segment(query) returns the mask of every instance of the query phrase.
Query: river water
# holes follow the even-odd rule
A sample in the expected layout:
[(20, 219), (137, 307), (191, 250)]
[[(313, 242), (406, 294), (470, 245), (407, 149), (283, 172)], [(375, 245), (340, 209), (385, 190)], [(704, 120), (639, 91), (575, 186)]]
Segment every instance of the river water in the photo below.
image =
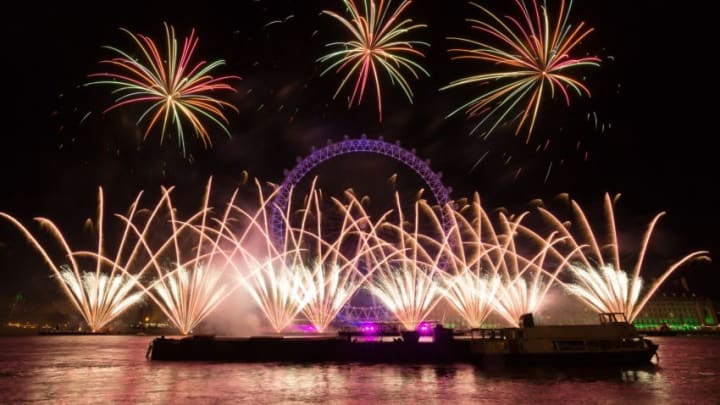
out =
[(259, 364), (151, 362), (145, 359), (146, 349), (152, 338), (140, 336), (28, 336), (22, 337), (0, 337), (0, 403), (32, 402), (77, 404), (82, 403), (255, 403), (263, 405), (278, 403), (396, 403), (435, 404), (473, 403), (558, 404), (564, 403), (691, 404), (720, 403), (720, 337), (675, 337), (653, 338), (659, 345), (659, 365), (632, 369), (582, 367), (571, 369), (554, 367), (489, 370), (466, 364), (435, 366), (336, 364), (299, 365), (270, 363)]

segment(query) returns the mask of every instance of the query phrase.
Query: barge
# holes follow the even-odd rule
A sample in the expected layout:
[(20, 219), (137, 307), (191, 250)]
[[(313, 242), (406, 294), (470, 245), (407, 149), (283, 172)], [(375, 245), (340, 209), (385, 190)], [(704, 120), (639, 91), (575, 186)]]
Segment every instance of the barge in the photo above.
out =
[(367, 336), (361, 331), (343, 331), (334, 336), (299, 337), (277, 336), (262, 336), (242, 338), (233, 338), (209, 336), (192, 336), (178, 339), (161, 337), (153, 340), (147, 352), (148, 359), (159, 361), (284, 362), (348, 362), (371, 363), (446, 363), (465, 362), (489, 365), (537, 364), (598, 365), (650, 365), (657, 351), (658, 346), (638, 333), (632, 325), (616, 314), (602, 314), (600, 325), (534, 325), (531, 315), (524, 315), (519, 328), (489, 329), (474, 329), (460, 333), (437, 324), (425, 338), (418, 332), (400, 332), (398, 336)]

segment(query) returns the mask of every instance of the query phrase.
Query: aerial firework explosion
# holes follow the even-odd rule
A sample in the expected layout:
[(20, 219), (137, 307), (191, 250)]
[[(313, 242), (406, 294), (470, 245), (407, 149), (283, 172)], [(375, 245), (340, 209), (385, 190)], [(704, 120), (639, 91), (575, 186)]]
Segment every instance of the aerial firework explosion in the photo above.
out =
[(562, 0), (555, 20), (551, 18), (545, 0), (540, 7), (537, 0), (531, 0), (531, 7), (527, 6), (525, 0), (514, 0), (520, 11), (521, 17), (507, 16), (503, 19), (488, 8), (475, 3), (470, 3), (484, 14), (485, 20), (468, 19), (474, 29), (479, 30), (484, 36), (477, 39), (453, 38), (468, 47), (449, 49), (454, 55), (452, 59), (487, 62), (490, 70), (453, 81), (441, 90), (465, 86), (481, 85), (487, 89), (450, 113), (450, 117), (464, 110), (469, 117), (482, 116), (471, 132), (478, 131), (486, 122), (491, 123), (484, 136), (489, 136), (502, 122), (519, 119), (515, 134), (519, 133), (527, 125), (527, 141), (531, 137), (542, 104), (548, 90), (552, 99), (558, 91), (566, 103), (570, 105), (570, 91), (574, 91), (578, 96), (585, 95), (590, 96), (590, 91), (583, 83), (572, 75), (577, 68), (585, 66), (599, 66), (600, 59), (594, 56), (578, 57), (571, 56), (575, 49), (593, 30), (582, 23), (573, 26), (569, 20), (572, 2), (566, 7), (566, 0)]
[(346, 41), (330, 43), (326, 46), (336, 49), (320, 58), (318, 62), (330, 64), (321, 74), (332, 71), (345, 74), (334, 96), (338, 95), (350, 80), (355, 77), (352, 93), (348, 100), (349, 108), (355, 103), (360, 104), (368, 87), (374, 85), (377, 99), (379, 121), (382, 121), (382, 74), (387, 75), (392, 84), (397, 84), (412, 104), (413, 92), (405, 76), (408, 72), (418, 80), (420, 72), (429, 77), (429, 72), (412, 58), (425, 56), (417, 47), (430, 45), (420, 41), (402, 39), (407, 33), (427, 26), (422, 24), (414, 24), (411, 19), (401, 19), (402, 14), (413, 1), (403, 0), (395, 9), (391, 8), (392, 0), (362, 0), (362, 8), (354, 0), (342, 0), (350, 16), (349, 19), (328, 9), (322, 12), (337, 20), (350, 32), (352, 39)]
[(178, 41), (173, 27), (165, 24), (167, 54), (163, 56), (155, 42), (149, 37), (121, 29), (131, 37), (141, 52), (141, 58), (134, 58), (132, 54), (115, 47), (105, 47), (119, 56), (100, 62), (118, 70), (115, 72), (102, 72), (89, 75), (95, 79), (86, 85), (108, 85), (114, 87), (113, 94), (118, 94), (115, 104), (109, 107), (105, 112), (131, 104), (149, 105), (139, 118), (138, 123), (149, 119), (144, 135), (145, 139), (157, 124), (161, 125), (161, 143), (170, 127), (174, 125), (180, 148), (186, 153), (185, 124), (189, 123), (206, 148), (212, 145), (210, 134), (203, 123), (205, 119), (210, 120), (230, 136), (227, 126), (229, 123), (223, 111), (224, 107), (238, 111), (234, 105), (226, 101), (214, 97), (210, 94), (217, 91), (236, 91), (228, 82), (239, 77), (230, 75), (214, 77), (210, 74), (225, 63), (222, 59), (210, 63), (203, 61), (191, 66), (192, 58), (198, 44), (194, 29), (185, 39), (182, 48), (178, 48)]

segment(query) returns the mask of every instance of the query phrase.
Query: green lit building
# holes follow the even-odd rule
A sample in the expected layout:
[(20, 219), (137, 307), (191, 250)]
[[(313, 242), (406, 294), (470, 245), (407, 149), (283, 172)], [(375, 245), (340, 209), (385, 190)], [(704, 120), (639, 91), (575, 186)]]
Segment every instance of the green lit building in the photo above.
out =
[(656, 330), (667, 329), (681, 331), (697, 330), (704, 326), (718, 326), (718, 316), (713, 302), (709, 298), (699, 297), (691, 293), (676, 293), (674, 294), (656, 294), (646, 305), (634, 321), (635, 327), (640, 330)]

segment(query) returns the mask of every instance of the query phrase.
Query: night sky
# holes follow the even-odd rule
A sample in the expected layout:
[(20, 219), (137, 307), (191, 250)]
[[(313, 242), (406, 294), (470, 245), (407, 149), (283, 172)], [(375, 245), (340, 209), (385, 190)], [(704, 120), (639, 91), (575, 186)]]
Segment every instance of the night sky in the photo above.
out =
[[(166, 1), (140, 7), (125, 3), (80, 6), (26, 2), (2, 17), (5, 134), (0, 152), (0, 209), (28, 223), (35, 215), (53, 218), (73, 243), (92, 246), (94, 238), (83, 230), (84, 219), (94, 216), (97, 186), (105, 187), (108, 213), (124, 211), (140, 189), (148, 190), (148, 205), (163, 185), (177, 185), (176, 198), (198, 208), (200, 189), (213, 175), (219, 202), (239, 184), (245, 172), (264, 181), (282, 182), (283, 169), (293, 168), (296, 158), (345, 135), (398, 140), (444, 174), (445, 185), (453, 187), (453, 198), (467, 197), (477, 189), (487, 207), (507, 206), (514, 211), (523, 210), (534, 197), (550, 201), (560, 192), (569, 192), (598, 221), (602, 220), (600, 205), (604, 192), (623, 193), (616, 210), (619, 230), (637, 241), (656, 212), (669, 211), (659, 224), (643, 275), (658, 275), (661, 266), (692, 250), (707, 249), (715, 256), (720, 246), (715, 148), (717, 83), (710, 39), (716, 37), (709, 13), (702, 2), (604, 1), (576, 0), (573, 18), (597, 29), (577, 49), (602, 58), (601, 68), (580, 69), (578, 74), (593, 93), (593, 98), (576, 98), (568, 109), (558, 97), (544, 103), (535, 133), (527, 145), (523, 136), (513, 136), (515, 125), (502, 126), (486, 140), (468, 134), (477, 121), (445, 116), (472, 96), (471, 88), (443, 91), (437, 89), (466, 74), (479, 71), (483, 65), (450, 61), (447, 49), (453, 44), (446, 36), (475, 36), (464, 19), (481, 15), (465, 1), (415, 0), (407, 15), (430, 27), (416, 32), (417, 39), (432, 43), (423, 62), (432, 76), (411, 81), (416, 96), (411, 106), (397, 87), (384, 86), (384, 119), (379, 123), (373, 96), (348, 111), (345, 91), (335, 100), (331, 99), (340, 77), (330, 74), (320, 77), (321, 67), (315, 61), (326, 52), (324, 44), (343, 39), (345, 34), (333, 19), (319, 14), (322, 9), (343, 10), (340, 1), (239, 0), (234, 2), (198, 2), (187, 8)], [(184, 157), (173, 137), (161, 144), (157, 130), (142, 143), (142, 129), (135, 124), (141, 109), (127, 108), (101, 114), (113, 102), (108, 86), (83, 87), (88, 74), (104, 70), (97, 61), (113, 56), (103, 44), (135, 52), (134, 45), (120, 27), (164, 41), (163, 21), (173, 25), (179, 39), (195, 28), (200, 40), (195, 59), (227, 60), (216, 73), (242, 76), (233, 83), (238, 93), (224, 96), (239, 108), (239, 114), (229, 111), (231, 139), (208, 123), (215, 148), (205, 151), (199, 141), (188, 136), (188, 154)], [(27, 299), (49, 304), (61, 294), (38, 256), (9, 224), (0, 224), (0, 318), (4, 318), (19, 292)], [(379, 186), (368, 192), (385, 193), (389, 189), (384, 179), (397, 172), (406, 188), (417, 187), (418, 181), (395, 162), (351, 156), (318, 169), (319, 180), (342, 169), (344, 182), (328, 177), (326, 185), (340, 189), (356, 185), (352, 179), (367, 178), (367, 170), (375, 170)], [(720, 299), (716, 265), (695, 264), (676, 273), (687, 277), (691, 290)], [(483, 1), (484, 5), (516, 11), (506, 0)], [(548, 138), (552, 141), (546, 152), (535, 152)]]

